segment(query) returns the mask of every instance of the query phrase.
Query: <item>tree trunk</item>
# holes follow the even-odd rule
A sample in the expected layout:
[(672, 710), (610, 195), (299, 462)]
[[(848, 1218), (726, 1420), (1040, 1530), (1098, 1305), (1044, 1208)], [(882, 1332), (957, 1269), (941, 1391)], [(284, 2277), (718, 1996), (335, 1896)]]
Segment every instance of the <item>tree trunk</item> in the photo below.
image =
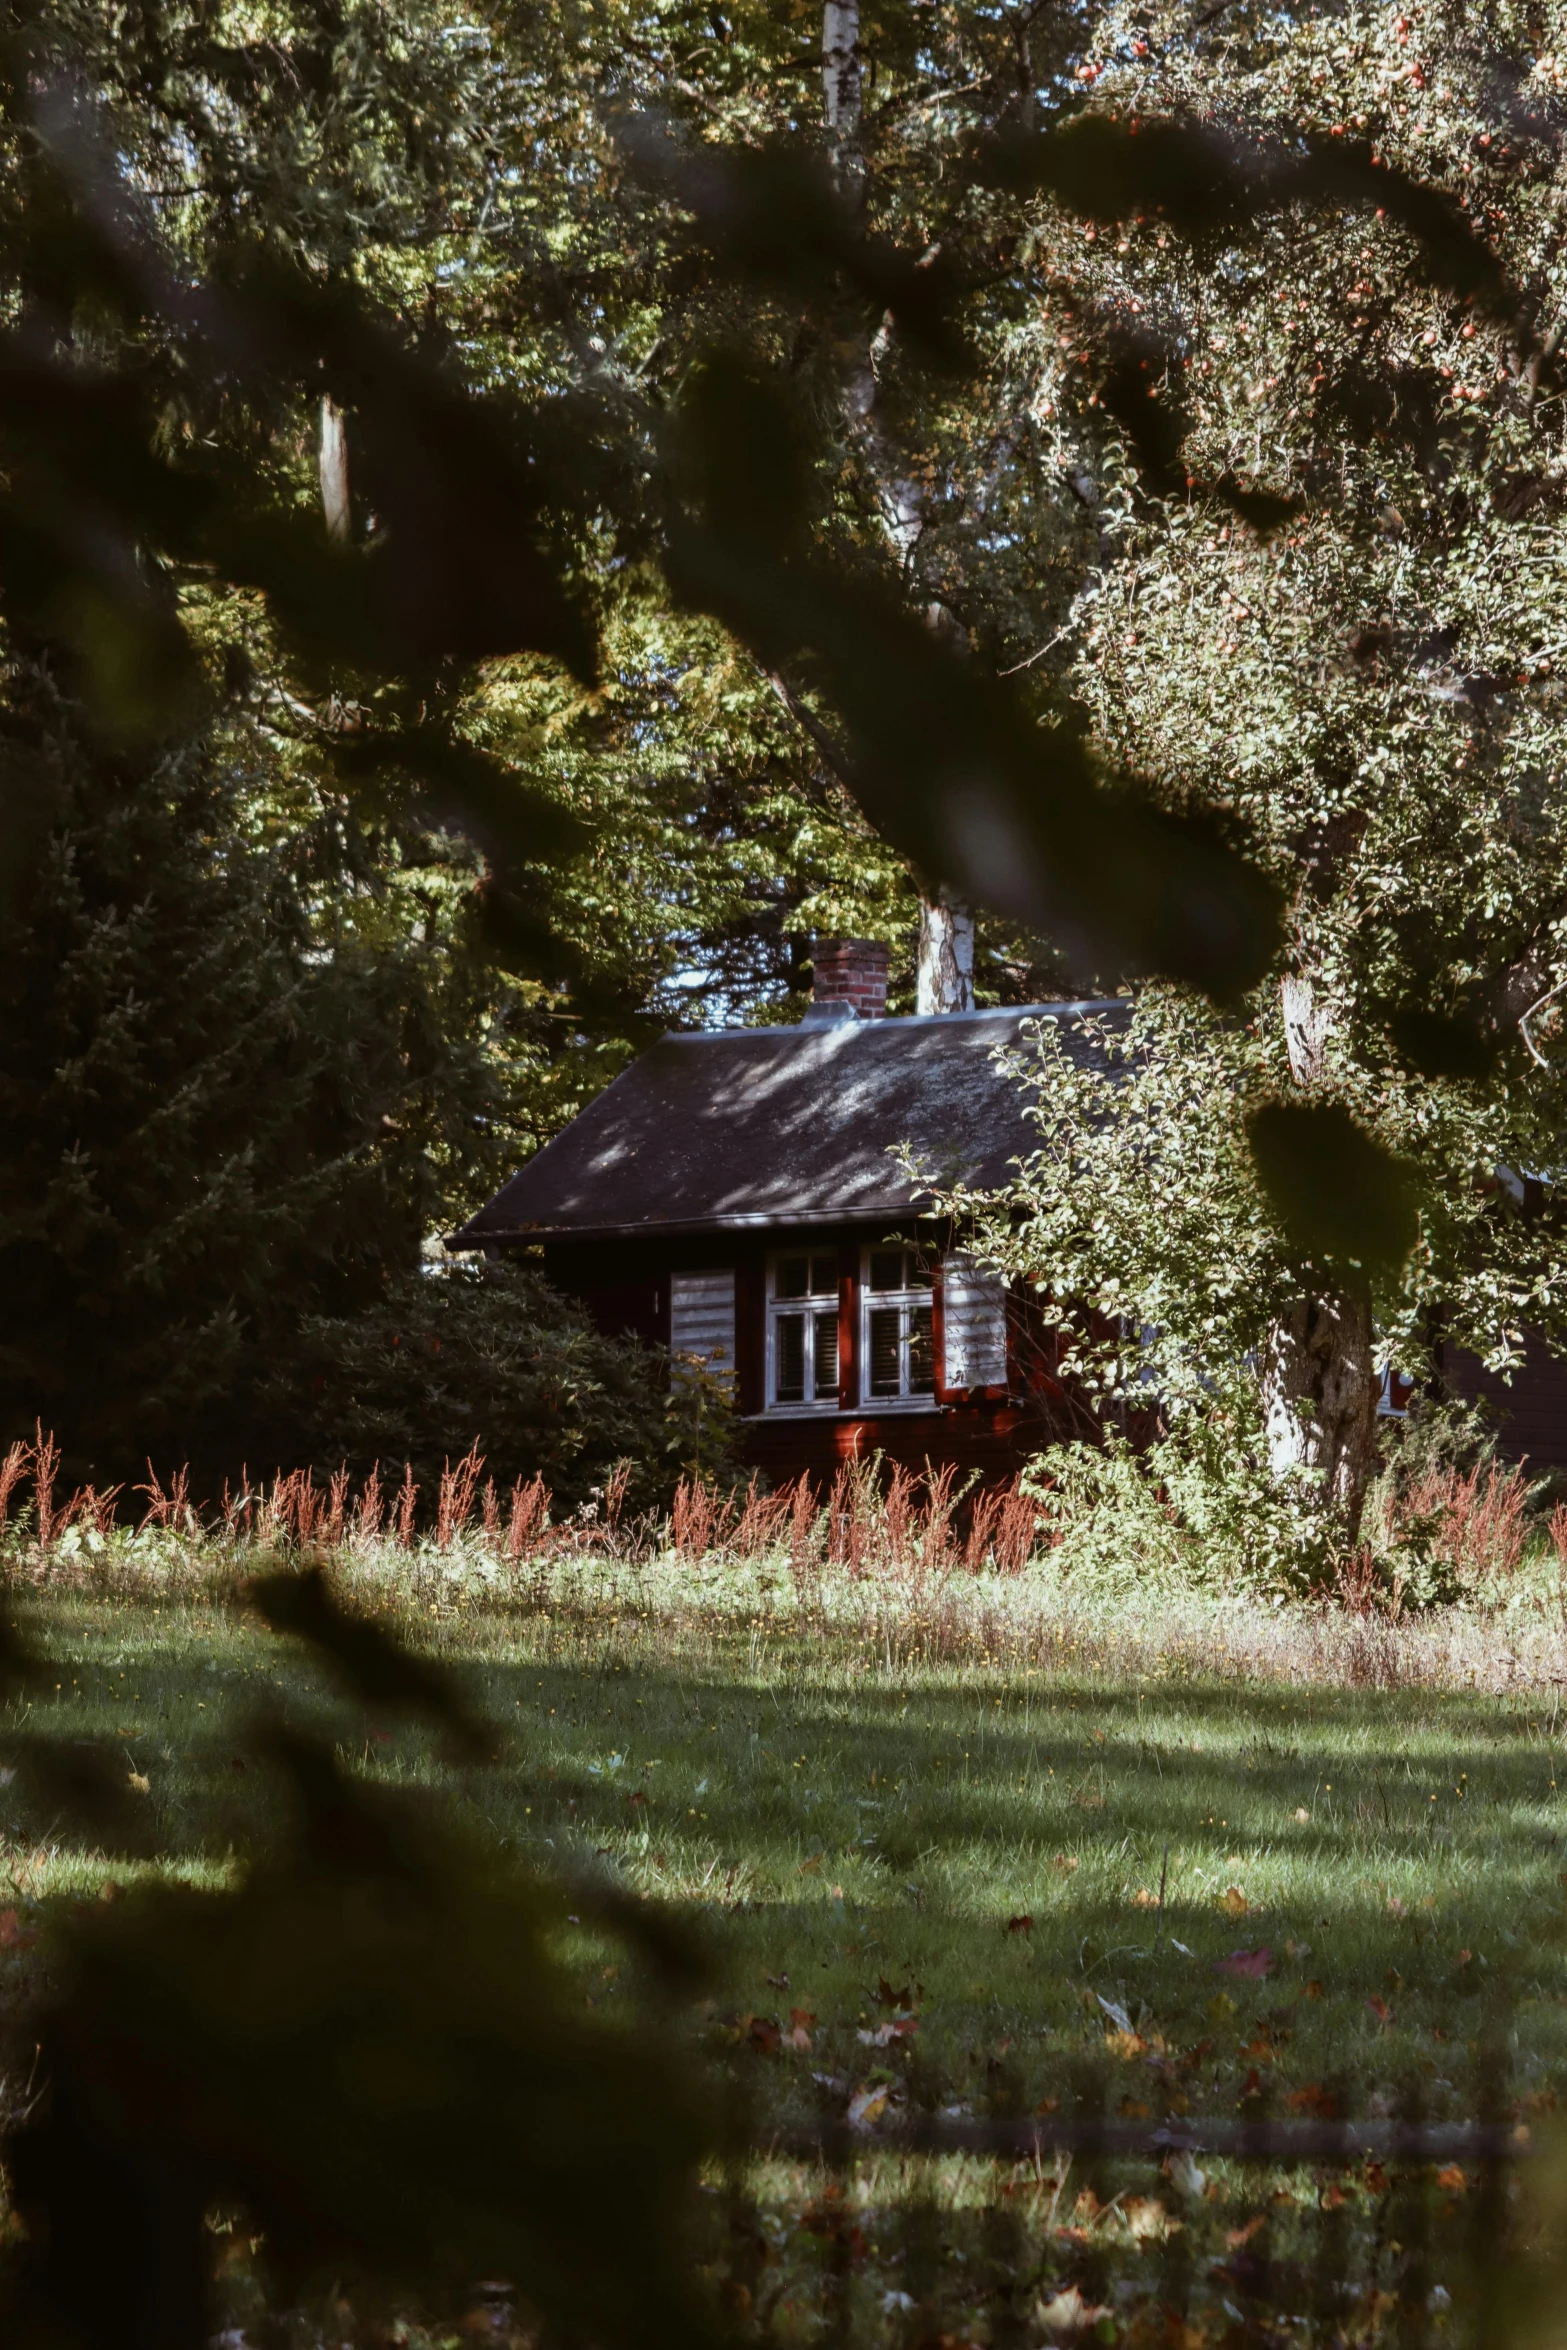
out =
[[(1263, 1352), (1262, 1387), (1269, 1460), (1276, 1476), (1302, 1467), (1319, 1473), (1324, 1500), (1337, 1514), (1349, 1543), (1356, 1542), (1376, 1456), (1378, 1384), (1374, 1368), (1372, 1321), (1369, 1294), (1325, 1285), (1307, 1291), (1269, 1331)], [(1332, 1003), (1317, 997), (1311, 980), (1291, 973), (1281, 981), (1281, 1010), (1291, 1075), (1297, 1087), (1310, 1091), (1323, 1078), (1333, 1018)]]
[(322, 394), (320, 417), (319, 480), (324, 517), (329, 538), (336, 544), (346, 547), (351, 543), (351, 506), (348, 455), (344, 414), (329, 394)]
[(1326, 1287), (1295, 1301), (1287, 1316), (1271, 1325), (1264, 1352), (1262, 1386), (1270, 1465), (1278, 1477), (1301, 1467), (1319, 1473), (1323, 1498), (1338, 1515), (1349, 1543), (1357, 1540), (1376, 1453), (1378, 1384), (1375, 1376), (1369, 1296)]
[(973, 1010), (974, 916), (966, 906), (943, 893), (934, 900), (922, 900), (917, 952), (917, 1012), (922, 1015), (965, 1012)]
[[(845, 406), (863, 450), (889, 540), (905, 570), (909, 571), (926, 518), (926, 486), (911, 473), (878, 414), (878, 389), (871, 345), (852, 357), (845, 377)], [(862, 136), (863, 84), (860, 39), (860, 0), (824, 0), (822, 46), (824, 117), (835, 187), (846, 201), (857, 202), (863, 197), (866, 167)], [(924, 1014), (972, 1010), (973, 912), (940, 894), (922, 899), (917, 955), (917, 1005)], [(930, 602), (924, 613), (932, 632), (967, 646), (966, 630), (944, 604)]]
[(834, 180), (841, 195), (850, 200), (859, 195), (864, 179), (864, 159), (861, 141), (862, 107), (862, 75), (859, 0), (827, 0), (824, 9), (822, 63), (825, 123), (828, 132)]

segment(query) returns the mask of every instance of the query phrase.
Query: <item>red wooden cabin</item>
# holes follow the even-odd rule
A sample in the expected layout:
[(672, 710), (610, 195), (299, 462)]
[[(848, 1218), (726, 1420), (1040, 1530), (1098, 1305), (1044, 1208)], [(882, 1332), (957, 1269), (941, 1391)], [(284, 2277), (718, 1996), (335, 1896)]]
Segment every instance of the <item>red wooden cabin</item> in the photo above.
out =
[[(852, 1455), (1008, 1476), (1034, 1451), (1095, 1425), (1055, 1376), (1055, 1343), (1026, 1299), (971, 1264), (933, 1212), (927, 1181), (995, 1189), (1034, 1142), (1023, 1089), (995, 1058), (1041, 1016), (1061, 1022), (1068, 1050), (1093, 1051), (1084, 1013), (1125, 1014), (1125, 1002), (1061, 1004), (911, 1018), (886, 1018), (886, 951), (854, 941), (817, 956), (816, 1000), (801, 1025), (665, 1035), (532, 1160), (459, 1232), (452, 1245), (489, 1251), (541, 1247), (549, 1280), (581, 1300), (604, 1332), (630, 1331), (709, 1365), (736, 1393), (740, 1456), (779, 1483), (803, 1470), (824, 1476)], [(911, 1180), (896, 1155), (907, 1147), (928, 1181)]]

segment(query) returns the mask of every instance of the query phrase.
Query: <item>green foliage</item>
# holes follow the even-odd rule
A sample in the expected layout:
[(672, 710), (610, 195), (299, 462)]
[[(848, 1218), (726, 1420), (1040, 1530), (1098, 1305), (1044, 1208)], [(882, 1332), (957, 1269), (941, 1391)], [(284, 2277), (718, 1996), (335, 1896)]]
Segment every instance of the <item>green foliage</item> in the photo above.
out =
[[(1132, 35), (1106, 16), (1083, 51), (1084, 112), (1068, 134), (1019, 149), (1014, 171), (1068, 200), (1029, 215), (1059, 276), (1018, 346), (1037, 366), (1037, 398), (1102, 518), (1102, 563), (1074, 605), (1066, 656), (1098, 737), (1177, 806), (1199, 799), (1244, 817), (1291, 903), (1285, 952), (1236, 1031), (1191, 1004), (1148, 1007), (1164, 1077), (1135, 1075), (1103, 1138), (1087, 1141), (1064, 1275), (1166, 1331), (1159, 1371), (1180, 1407), (1200, 1362), (1223, 1396), (1279, 1311), (1330, 1258), (1383, 1256), (1372, 1286), (1385, 1350), (1411, 1373), (1428, 1367), (1436, 1307), (1446, 1336), (1505, 1369), (1526, 1323), (1560, 1337), (1564, 1232), (1553, 1194), (1525, 1202), (1522, 1176), (1561, 1164), (1564, 1104), (1559, 1033), (1567, 843), (1558, 761), (1559, 578), (1543, 552), (1562, 493), (1551, 354), (1563, 290), (1550, 196), (1560, 74), (1560, 14), (1430, 7), (1401, 17), (1359, 6), (1270, 22), (1165, 12)], [(1144, 337), (1149, 388), (1181, 418), (1180, 465), (1162, 471), (1115, 396), (1090, 317)], [(1265, 1203), (1233, 1143), (1246, 1114), (1277, 1127)], [(1284, 501), (1265, 530), (1215, 508), (1206, 486), (1230, 482)], [(1124, 1183), (1146, 1165), (1151, 1230), (1140, 1238)], [(1287, 1046), (1284, 977), (1304, 983), (1304, 1026)], [(1242, 1450), (1256, 1443), (1256, 1401), (1235, 1400)], [(1311, 1122), (1340, 1124), (1334, 1149), (1307, 1150)], [(1297, 200), (1331, 181), (1350, 211)], [(1092, 1187), (1111, 1183), (1095, 1246)], [(1058, 1199), (1067, 1176), (1031, 1177)], [(1370, 1246), (1380, 1198), (1385, 1245)]]
[(41, 669), (16, 667), (8, 676), (0, 743), (7, 784), (32, 790), (41, 815), (29, 893), (0, 935), (0, 1413), (10, 1435), (26, 1432), (40, 1413), (68, 1442), (70, 1472), (105, 1481), (139, 1471), (149, 1450), (222, 1456), (242, 1425), (259, 1364), (289, 1339), (303, 1307), (346, 1309), (379, 1288), (384, 1263), (412, 1252), (432, 1197), (419, 1146), (421, 1120), (418, 977), (398, 955), (370, 952), (349, 934), (327, 944), (312, 919), (308, 862), (291, 842), (248, 838), (241, 796), (202, 733), (150, 752), (113, 751), (85, 736)]
[(1113, 1430), (1101, 1444), (1076, 1443), (1052, 1447), (1032, 1461), (1025, 1480), (1056, 1546), (1053, 1563), (1066, 1575), (1080, 1576), (1096, 1589), (1247, 1591), (1294, 1597), (1320, 1588), (1329, 1575), (1330, 1530), (1306, 1478), (1274, 1478), (1260, 1452), (1238, 1446), (1222, 1415), (1191, 1415), (1151, 1443), (1135, 1448)]
[(1414, 1372), (1427, 1367), (1434, 1328), (1505, 1366), (1525, 1321), (1554, 1324), (1553, 1253), (1561, 1246), (1559, 1209), (1536, 1209), (1496, 1177), (1496, 1168), (1527, 1164), (1542, 1138), (1540, 1107), (1522, 1088), (1487, 1088), (1401, 1069), (1387, 1056), (1334, 1062), (1341, 1103), (1330, 1114), (1349, 1128), (1345, 1102), (1399, 1154), (1398, 1212), (1416, 1217), (1417, 1244), (1371, 1253), (1363, 1201), (1346, 1211), (1333, 1195), (1351, 1155), (1342, 1143), (1327, 1160), (1284, 1169), (1308, 1224), (1281, 1218), (1258, 1176), (1247, 1114), (1269, 1115), (1291, 1087), (1282, 1034), (1273, 1022), (1221, 1025), (1189, 995), (1149, 989), (1126, 1019), (1090, 1023), (1103, 1051), (1091, 1062), (1065, 1051), (1054, 1023), (1041, 1024), (1036, 1056), (1018, 1056), (1013, 1073), (1029, 1090), (1039, 1140), (1004, 1199), (952, 1201), (994, 1263), (1034, 1289), (1067, 1338), (1064, 1369), (1109, 1406), (1157, 1408), (1164, 1430), (1147, 1472), (1193, 1525), (1216, 1512), (1223, 1522), (1221, 1554), (1240, 1564), (1251, 1559), (1311, 1580), (1320, 1572), (1331, 1532), (1304, 1467), (1271, 1468), (1261, 1373), (1270, 1334), (1325, 1275), (1331, 1260), (1310, 1254), (1313, 1241), (1372, 1259), (1359, 1272), (1374, 1300), (1383, 1358)]
[(270, 1389), (268, 1400), (287, 1455), (367, 1474), (378, 1460), (389, 1473), (408, 1463), (428, 1496), (446, 1466), (477, 1445), (499, 1487), (540, 1474), (560, 1501), (575, 1507), (604, 1486), (617, 1461), (633, 1464), (629, 1497), (636, 1506), (663, 1497), (681, 1468), (669, 1452), (684, 1451), (704, 1421), (699, 1401), (666, 1396), (663, 1358), (634, 1339), (600, 1337), (577, 1306), (554, 1294), (533, 1266), (515, 1262), (479, 1267), (459, 1264), (391, 1277), (372, 1299), (346, 1315), (313, 1317), (303, 1325), (298, 1359)]

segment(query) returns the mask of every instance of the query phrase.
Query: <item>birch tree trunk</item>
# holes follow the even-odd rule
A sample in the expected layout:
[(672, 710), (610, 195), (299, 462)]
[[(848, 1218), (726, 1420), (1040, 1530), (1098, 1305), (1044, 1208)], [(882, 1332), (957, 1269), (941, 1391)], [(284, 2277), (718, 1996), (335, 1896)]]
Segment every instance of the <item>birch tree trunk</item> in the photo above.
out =
[[(824, 0), (822, 48), (824, 116), (834, 183), (845, 202), (863, 200), (866, 166), (863, 142), (863, 78), (860, 39), (860, 0)], [(926, 517), (925, 486), (912, 475), (878, 413), (874, 346), (855, 354), (845, 380), (846, 408), (864, 451), (888, 536), (905, 570), (909, 570)], [(923, 1014), (973, 1009), (974, 918), (971, 910), (943, 892), (922, 900), (917, 955), (917, 1009)], [(933, 631), (967, 643), (958, 619), (941, 602), (931, 602), (924, 615)]]
[(352, 536), (350, 485), (345, 417), (328, 392), (321, 399), (318, 471), (323, 511), (328, 536), (336, 544), (347, 548)]
[(863, 187), (864, 159), (861, 141), (862, 111), (862, 73), (859, 0), (827, 0), (824, 8), (822, 62), (825, 122), (828, 133), (834, 180), (844, 199), (857, 199)]
[[(1369, 1291), (1346, 1284), (1325, 1284), (1309, 1289), (1269, 1331), (1263, 1352), (1262, 1389), (1269, 1462), (1277, 1477), (1302, 1468), (1317, 1474), (1323, 1498), (1338, 1518), (1348, 1543), (1358, 1541), (1366, 1494), (1376, 1461), (1378, 1396)], [(1321, 1079), (1332, 1022), (1332, 1006), (1317, 997), (1310, 980), (1292, 975), (1281, 982), (1281, 1007), (1291, 1074), (1297, 1086), (1309, 1090)]]
[(964, 905), (942, 893), (934, 900), (922, 900), (916, 960), (916, 1011), (922, 1015), (968, 1012), (974, 1008), (973, 973), (974, 945), (974, 917)]

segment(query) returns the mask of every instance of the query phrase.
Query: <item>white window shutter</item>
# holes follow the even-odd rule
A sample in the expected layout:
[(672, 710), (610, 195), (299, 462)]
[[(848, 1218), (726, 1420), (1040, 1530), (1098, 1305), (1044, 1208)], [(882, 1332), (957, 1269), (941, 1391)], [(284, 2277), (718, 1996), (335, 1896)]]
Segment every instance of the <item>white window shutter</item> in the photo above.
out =
[(714, 1376), (732, 1385), (735, 1377), (736, 1349), (735, 1275), (732, 1269), (670, 1274), (670, 1341), (678, 1375), (680, 1357), (699, 1357)]
[(951, 1254), (944, 1261), (942, 1280), (944, 1347), (944, 1385), (950, 1392), (978, 1388), (1007, 1388), (1008, 1376), (1005, 1285), (999, 1275), (981, 1270), (962, 1254)]

